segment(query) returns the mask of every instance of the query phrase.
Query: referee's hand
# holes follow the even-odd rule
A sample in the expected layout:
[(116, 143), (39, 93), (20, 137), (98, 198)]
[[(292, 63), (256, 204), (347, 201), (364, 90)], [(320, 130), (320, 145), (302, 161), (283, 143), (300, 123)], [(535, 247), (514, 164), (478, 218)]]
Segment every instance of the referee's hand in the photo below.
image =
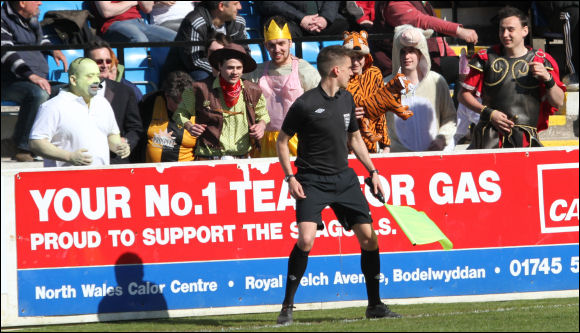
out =
[(297, 200), (304, 199), (306, 198), (306, 196), (301, 185), (296, 179), (295, 177), (291, 177), (288, 182), (289, 187), (289, 191), (292, 197)]

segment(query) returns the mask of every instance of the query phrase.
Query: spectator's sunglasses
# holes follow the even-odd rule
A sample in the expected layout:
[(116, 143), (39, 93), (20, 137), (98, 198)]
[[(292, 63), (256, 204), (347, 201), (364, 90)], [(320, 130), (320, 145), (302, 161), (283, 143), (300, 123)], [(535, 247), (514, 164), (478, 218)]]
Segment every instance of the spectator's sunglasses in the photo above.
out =
[(96, 65), (101, 65), (106, 62), (106, 64), (110, 64), (112, 63), (112, 59), (98, 59), (94, 61), (98, 64)]

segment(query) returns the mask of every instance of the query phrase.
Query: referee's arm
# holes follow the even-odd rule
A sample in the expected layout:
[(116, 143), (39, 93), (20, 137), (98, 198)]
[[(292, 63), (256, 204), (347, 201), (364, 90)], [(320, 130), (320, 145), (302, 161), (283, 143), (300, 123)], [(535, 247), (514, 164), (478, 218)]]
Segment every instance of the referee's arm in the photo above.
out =
[(371, 159), (365, 144), (361, 136), (360, 131), (356, 130), (358, 131), (348, 133), (349, 144), (355, 155), (361, 162), (367, 170), (371, 175), (372, 181), (374, 186), (373, 193), (377, 193), (377, 189), (383, 196), (385, 195), (377, 173), (370, 171), (375, 170), (374, 164)]
[[(290, 151), (288, 147), (288, 143), (291, 137), (282, 130), (280, 130), (276, 143), (276, 147), (279, 161), (282, 168), (286, 176), (294, 175), (290, 161)], [(301, 184), (297, 181), (295, 177), (287, 178), (289, 189), (290, 194), (296, 199), (302, 199), (306, 198), (303, 190)]]
[(288, 143), (291, 138), (282, 130), (280, 130), (276, 143), (276, 146), (278, 158), (285, 175), (292, 175), (293, 172), (290, 161), (290, 152), (288, 147)]

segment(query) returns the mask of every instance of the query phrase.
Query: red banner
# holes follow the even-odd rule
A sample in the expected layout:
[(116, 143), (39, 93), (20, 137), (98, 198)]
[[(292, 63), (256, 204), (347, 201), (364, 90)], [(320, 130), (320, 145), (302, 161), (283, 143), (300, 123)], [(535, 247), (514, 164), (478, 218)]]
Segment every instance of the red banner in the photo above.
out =
[[(293, 199), (289, 195), (280, 166), (272, 160), (253, 160), (236, 163), (207, 165), (190, 163), (162, 168), (152, 167), (24, 172), (15, 176), (15, 193), (18, 269), (36, 268), (111, 265), (128, 250), (138, 252), (144, 263), (182, 262), (255, 258), (287, 257), (297, 237)], [(372, 160), (381, 174), (388, 204), (408, 205), (426, 213), (452, 241), (455, 249), (578, 243), (578, 148), (572, 151), (556, 150), (534, 150), (517, 152), (467, 153), (452, 155), (403, 156), (395, 154)], [(438, 244), (413, 247), (383, 206), (364, 187), (362, 179), (368, 175), (358, 160), (352, 159), (350, 163), (357, 173), (370, 204), (381, 252), (389, 252), (440, 249)], [(331, 209), (325, 209), (323, 219), (327, 228), (319, 234), (311, 255), (348, 254), (361, 253), (353, 232), (347, 232), (340, 227)]]

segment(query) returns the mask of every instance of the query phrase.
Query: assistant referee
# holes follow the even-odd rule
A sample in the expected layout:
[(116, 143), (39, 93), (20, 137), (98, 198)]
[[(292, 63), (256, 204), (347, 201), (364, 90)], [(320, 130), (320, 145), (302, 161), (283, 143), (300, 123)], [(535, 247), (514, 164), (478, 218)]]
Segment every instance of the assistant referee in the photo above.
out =
[[(352, 75), (351, 64), (351, 51), (338, 45), (333, 45), (322, 49), (317, 58), (317, 66), (322, 78), (319, 86), (305, 93), (294, 102), (284, 120), (277, 142), (278, 156), (289, 186), (290, 193), (296, 200), (296, 218), (299, 233), (297, 241), (289, 257), (285, 297), (277, 321), (278, 325), (292, 323), (294, 296), (307, 266), (308, 256), (313, 246), (317, 230), (325, 228), (320, 214), (326, 206), (330, 206), (345, 229), (354, 231), (361, 247), (361, 268), (365, 278), (368, 300), (366, 318), (400, 317), (381, 302), (379, 293), (380, 259), (377, 238), (372, 226), (372, 221), (368, 204), (360, 188), (360, 183), (353, 169), (348, 166), (348, 153), (350, 147), (372, 176), (373, 194), (379, 191), (384, 194), (378, 175), (362, 139), (355, 116), (355, 105), (352, 95), (345, 90)], [(290, 160), (288, 142), (296, 133), (298, 137), (298, 147), (295, 165), (298, 171), (294, 176)]]

